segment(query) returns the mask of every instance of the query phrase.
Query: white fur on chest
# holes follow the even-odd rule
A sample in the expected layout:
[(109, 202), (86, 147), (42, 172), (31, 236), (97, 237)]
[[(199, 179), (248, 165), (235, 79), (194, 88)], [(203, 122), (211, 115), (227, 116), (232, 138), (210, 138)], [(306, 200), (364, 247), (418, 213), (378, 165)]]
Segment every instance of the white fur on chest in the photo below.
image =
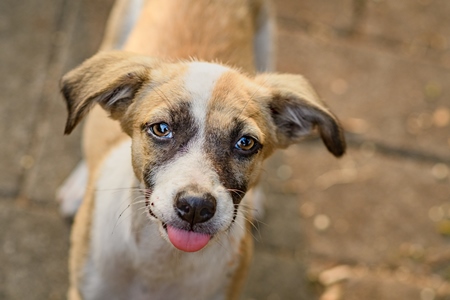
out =
[(178, 250), (160, 236), (158, 224), (147, 219), (143, 194), (138, 190), (139, 182), (135, 177), (131, 165), (131, 139), (116, 147), (108, 156), (102, 166), (95, 194), (95, 209), (93, 217), (91, 248), (85, 269), (81, 291), (86, 299), (224, 299), (233, 273), (238, 264), (238, 254), (241, 240), (244, 235), (244, 219), (240, 212), (232, 229), (215, 237), (205, 249), (194, 253), (186, 253)]

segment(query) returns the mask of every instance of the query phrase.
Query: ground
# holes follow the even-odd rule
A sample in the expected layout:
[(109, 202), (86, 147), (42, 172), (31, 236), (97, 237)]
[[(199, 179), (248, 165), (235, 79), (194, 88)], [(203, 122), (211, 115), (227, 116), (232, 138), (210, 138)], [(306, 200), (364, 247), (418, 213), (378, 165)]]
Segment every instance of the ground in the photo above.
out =
[[(349, 149), (343, 159), (336, 159), (327, 152), (320, 141), (313, 139), (278, 153), (268, 162), (264, 176), (267, 199), (265, 216), (254, 231), (256, 251), (243, 299), (389, 300), (408, 299), (429, 300), (450, 298), (450, 17), (450, 2), (441, 0), (277, 0), (278, 39), (277, 68), (279, 72), (302, 73), (310, 80), (324, 100), (341, 119), (346, 129)], [(90, 0), (2, 0), (0, 7), (0, 148), (0, 299), (63, 299), (67, 288), (67, 258), (70, 230), (59, 214), (54, 191), (80, 159), (80, 130), (67, 137), (62, 134), (67, 110), (58, 92), (58, 81), (61, 75), (94, 53), (98, 47), (112, 1)]]

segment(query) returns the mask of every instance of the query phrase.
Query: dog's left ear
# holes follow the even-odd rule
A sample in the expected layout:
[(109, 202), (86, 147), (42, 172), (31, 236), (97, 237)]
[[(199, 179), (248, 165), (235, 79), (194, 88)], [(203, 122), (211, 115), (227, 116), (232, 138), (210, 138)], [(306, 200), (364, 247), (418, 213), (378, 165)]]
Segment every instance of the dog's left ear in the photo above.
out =
[(70, 134), (76, 126), (95, 104), (99, 104), (109, 113), (111, 118), (118, 120), (123, 116), (132, 102), (135, 95), (144, 83), (149, 81), (150, 72), (159, 62), (159, 60), (131, 53), (120, 51), (105, 51), (97, 54), (64, 76), (61, 81), (61, 90), (65, 98), (68, 110), (68, 117), (65, 129), (65, 134)]
[(321, 101), (309, 83), (301, 75), (281, 74), (261, 74), (255, 78), (258, 83), (268, 88), (271, 94), (268, 100), (267, 106), (269, 107), (271, 115), (277, 129), (278, 147), (284, 148), (294, 143), (298, 142), (305, 136), (310, 135), (313, 129), (317, 128), (324, 143), (329, 151), (338, 158), (345, 153), (346, 145), (343, 130), (338, 120)]

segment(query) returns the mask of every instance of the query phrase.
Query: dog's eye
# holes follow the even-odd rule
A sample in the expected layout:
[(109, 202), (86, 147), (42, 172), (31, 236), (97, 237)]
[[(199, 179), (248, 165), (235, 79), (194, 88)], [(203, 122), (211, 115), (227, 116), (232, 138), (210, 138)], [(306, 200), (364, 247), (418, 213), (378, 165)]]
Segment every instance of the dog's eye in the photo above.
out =
[(235, 145), (235, 148), (242, 151), (247, 152), (252, 150), (256, 147), (257, 143), (255, 139), (251, 137), (247, 136), (244, 136), (240, 138)]
[(173, 137), (173, 133), (168, 124), (163, 122), (159, 123), (157, 123), (149, 126), (149, 131), (155, 136), (159, 138), (171, 138)]

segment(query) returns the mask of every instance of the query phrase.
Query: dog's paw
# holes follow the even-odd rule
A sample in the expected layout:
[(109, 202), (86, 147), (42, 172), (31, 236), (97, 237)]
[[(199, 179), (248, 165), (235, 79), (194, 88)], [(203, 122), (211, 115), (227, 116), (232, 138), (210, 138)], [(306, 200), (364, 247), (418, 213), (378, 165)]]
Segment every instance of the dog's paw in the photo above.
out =
[(85, 192), (87, 184), (88, 175), (88, 171), (86, 163), (82, 159), (78, 164), (69, 176), (57, 190), (56, 194), (56, 198), (60, 205), (60, 212), (62, 216), (70, 220), (74, 217), (78, 210), (82, 202)]

